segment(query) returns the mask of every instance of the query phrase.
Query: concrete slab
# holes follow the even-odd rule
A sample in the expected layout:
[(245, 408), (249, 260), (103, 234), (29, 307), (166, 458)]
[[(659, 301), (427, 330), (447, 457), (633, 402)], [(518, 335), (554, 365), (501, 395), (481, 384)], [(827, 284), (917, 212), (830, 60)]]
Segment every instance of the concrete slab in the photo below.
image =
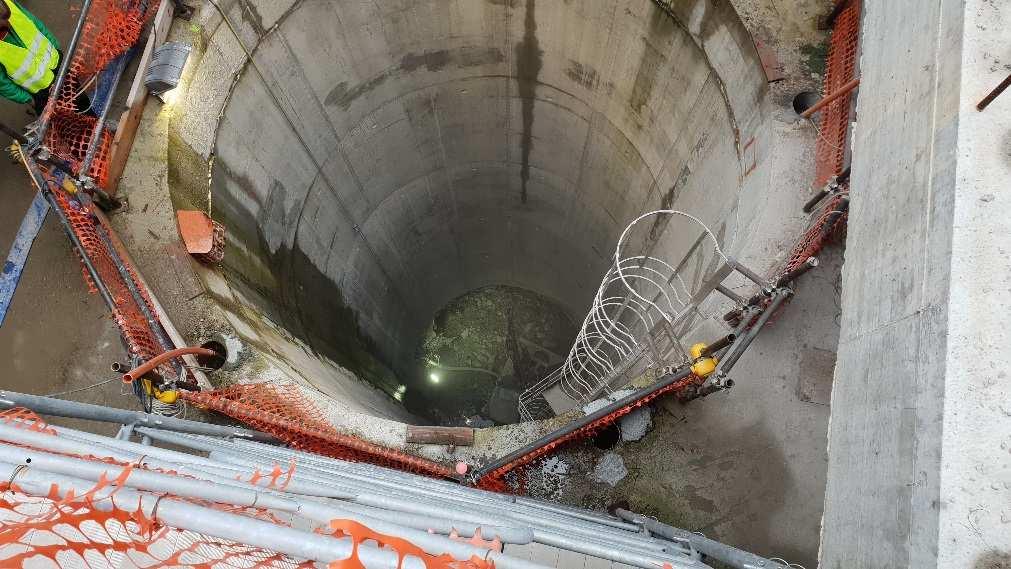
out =
[[(860, 94), (857, 107), (847, 263), (844, 270), (841, 340), (832, 396), (832, 417), (821, 562), (824, 568), (898, 568), (1001, 567), (1010, 549), (1011, 441), (1008, 340), (1005, 309), (1011, 302), (1011, 263), (1003, 239), (1011, 229), (1006, 213), (1007, 133), (1011, 127), (1011, 107), (1006, 99), (980, 113), (974, 104), (1006, 75), (1007, 35), (1011, 29), (1011, 11), (1003, 2), (940, 0), (911, 11), (901, 3), (864, 3)], [(898, 67), (914, 72), (896, 75)]]

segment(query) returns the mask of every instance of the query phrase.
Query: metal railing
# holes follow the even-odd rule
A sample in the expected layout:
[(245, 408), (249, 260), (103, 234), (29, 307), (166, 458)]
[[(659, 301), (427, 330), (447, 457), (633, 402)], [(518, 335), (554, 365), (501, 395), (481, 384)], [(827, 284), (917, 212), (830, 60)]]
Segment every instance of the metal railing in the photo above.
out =
[[(444, 556), (477, 563), (465, 566), (511, 569), (546, 569), (545, 565), (513, 555), (532, 543), (641, 568), (708, 569), (690, 540), (662, 538), (642, 531), (640, 526), (603, 513), (580, 510), (521, 497), (490, 492), (363, 463), (346, 462), (251, 440), (250, 432), (178, 420), (125, 426), (116, 438), (38, 423), (21, 413), (0, 417), (0, 476), (9, 483), (11, 499), (36, 503), (47, 500), (74, 509), (70, 522), (80, 524), (102, 519), (113, 509), (139, 520), (155, 520), (175, 538), (153, 546), (163, 533), (134, 532), (132, 544), (119, 543), (114, 553), (121, 554), (132, 548), (143, 554), (182, 543), (190, 553), (207, 555), (222, 547), (227, 554), (276, 555), (328, 564), (357, 556), (367, 567), (448, 568)], [(7, 407), (22, 403), (39, 410), (57, 410), (61, 415), (114, 421), (125, 417), (117, 410), (8, 393), (3, 394)], [(100, 551), (109, 544), (100, 541), (66, 544), (68, 550)], [(365, 538), (350, 531), (332, 533), (312, 531), (319, 527), (365, 529)], [(59, 530), (43, 537), (44, 528), (29, 520), (41, 541), (61, 539)], [(50, 549), (39, 549), (31, 555), (48, 556)], [(144, 437), (140, 443), (129, 440), (133, 436)], [(5, 558), (10, 552), (0, 552), (0, 565)], [(255, 548), (240, 550), (235, 543)], [(172, 450), (151, 444), (171, 445)]]
[[(710, 317), (703, 309), (714, 304), (713, 295), (740, 306), (744, 301), (729, 288), (727, 281), (740, 275), (760, 286), (765, 286), (758, 276), (724, 254), (716, 237), (704, 223), (692, 215), (674, 210), (659, 210), (642, 215), (627, 226), (618, 241), (612, 265), (605, 275), (594, 297), (589, 311), (563, 364), (521, 394), (518, 405), (521, 419), (526, 421), (550, 418), (567, 405), (571, 408), (582, 405), (622, 388), (648, 368), (662, 365), (686, 363), (689, 358), (685, 337), (699, 321)], [(675, 266), (656, 256), (643, 255), (623, 256), (622, 249), (634, 227), (648, 217), (662, 215), (679, 216), (702, 228), (698, 238)], [(702, 270), (703, 263), (708, 263), (710, 270)]]

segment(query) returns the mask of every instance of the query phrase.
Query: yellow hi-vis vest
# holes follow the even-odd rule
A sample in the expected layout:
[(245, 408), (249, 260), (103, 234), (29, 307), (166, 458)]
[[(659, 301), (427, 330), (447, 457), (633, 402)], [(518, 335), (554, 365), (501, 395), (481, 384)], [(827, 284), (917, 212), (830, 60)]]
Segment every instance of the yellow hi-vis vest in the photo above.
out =
[(10, 26), (26, 47), (19, 47), (4, 41), (0, 41), (0, 64), (5, 68), (10, 79), (33, 95), (47, 87), (54, 81), (54, 72), (59, 62), (58, 52), (51, 43), (17, 5), (9, 0), (1, 0), (11, 9)]

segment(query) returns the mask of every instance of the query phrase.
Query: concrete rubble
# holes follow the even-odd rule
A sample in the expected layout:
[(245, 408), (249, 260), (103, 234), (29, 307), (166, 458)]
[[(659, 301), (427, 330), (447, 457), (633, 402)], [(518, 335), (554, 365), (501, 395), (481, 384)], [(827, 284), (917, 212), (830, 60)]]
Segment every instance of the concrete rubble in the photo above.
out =
[(650, 428), (652, 424), (652, 413), (649, 407), (644, 406), (634, 410), (620, 420), (619, 425), (622, 440), (628, 442), (637, 441), (643, 438)]
[(607, 453), (598, 461), (592, 474), (592, 480), (609, 485), (613, 487), (623, 480), (628, 474), (623, 458), (618, 453)]

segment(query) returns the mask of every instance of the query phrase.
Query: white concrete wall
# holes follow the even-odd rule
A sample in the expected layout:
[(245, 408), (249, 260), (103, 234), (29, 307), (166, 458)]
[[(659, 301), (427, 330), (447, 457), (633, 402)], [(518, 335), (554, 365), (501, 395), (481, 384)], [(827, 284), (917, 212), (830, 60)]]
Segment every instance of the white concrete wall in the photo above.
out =
[[(214, 213), (229, 226), (231, 239), (245, 255), (231, 256), (232, 266), (266, 299), (266, 312), (317, 348), (325, 344), (326, 319), (341, 309), (322, 294), (326, 287), (339, 290), (387, 361), (403, 358), (432, 314), (457, 295), (485, 284), (513, 284), (556, 298), (579, 317), (607, 264), (618, 232), (635, 214), (672, 202), (735, 235), (737, 219), (752, 220), (752, 212), (738, 213), (738, 197), (756, 155), (743, 156), (745, 143), (763, 134), (765, 78), (749, 35), (729, 5), (699, 1), (681, 4), (675, 20), (646, 0), (601, 0), (594, 3), (426, 1), (372, 4), (307, 0), (298, 3), (220, 2), (245, 48), (212, 8), (201, 15), (207, 41), (192, 86), (204, 95), (178, 122), (179, 138), (201, 157), (214, 156)], [(686, 233), (679, 228), (659, 240), (661, 254), (683, 255)], [(526, 203), (521, 200), (524, 168), (529, 168)], [(765, 139), (749, 152), (768, 152)], [(254, 54), (255, 65), (247, 65), (244, 50)], [(235, 75), (234, 88), (222, 79)]]
[(861, 83), (853, 148), (852, 200), (844, 275), (842, 328), (832, 400), (828, 478), (820, 565), (825, 568), (974, 568), (1006, 566), (1011, 545), (1011, 406), (1007, 378), (1011, 363), (1008, 356), (1007, 308), (1011, 303), (1011, 260), (1003, 243), (1010, 228), (1006, 213), (1011, 102), (1007, 95), (981, 114), (973, 105), (1008, 74), (1010, 7), (1001, 2), (940, 0), (920, 3), (865, 2), (862, 34)]

